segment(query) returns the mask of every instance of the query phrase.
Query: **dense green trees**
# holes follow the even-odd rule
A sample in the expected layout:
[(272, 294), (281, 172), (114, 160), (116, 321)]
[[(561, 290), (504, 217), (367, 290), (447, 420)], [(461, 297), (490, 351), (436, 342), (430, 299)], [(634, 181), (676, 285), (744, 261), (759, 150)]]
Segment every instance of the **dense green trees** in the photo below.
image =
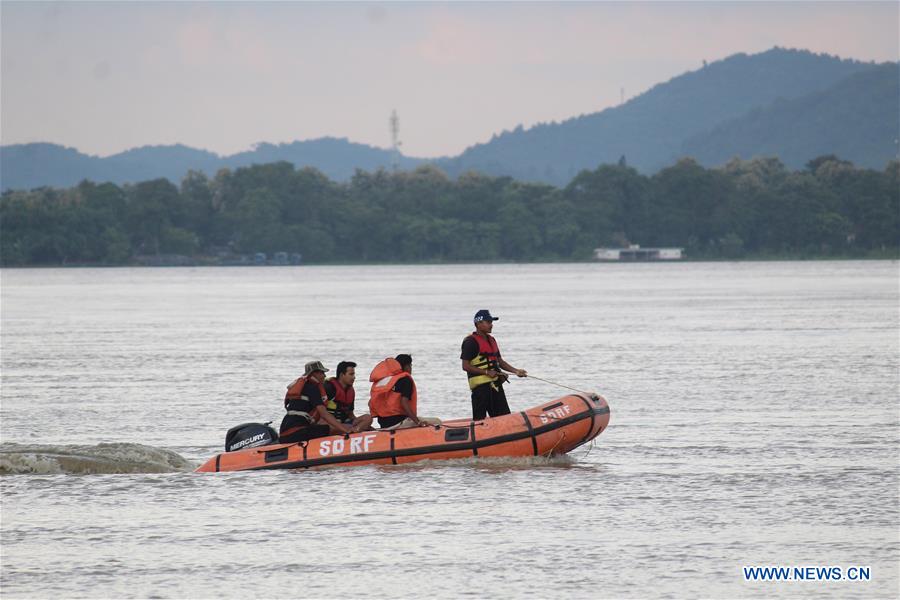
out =
[(200, 261), (258, 253), (302, 253), (306, 262), (383, 262), (589, 260), (593, 247), (639, 243), (644, 246), (682, 246), (692, 258), (862, 256), (896, 256), (900, 242), (900, 163), (891, 162), (884, 171), (861, 169), (832, 155), (814, 159), (802, 171), (789, 171), (778, 159), (733, 160), (721, 169), (706, 169), (688, 157), (648, 178), (627, 166), (625, 161), (580, 173), (564, 188), (469, 172), (453, 180), (431, 165), (400, 173), (358, 171), (347, 184), (336, 183), (312, 168), (298, 169), (285, 162), (221, 171), (212, 179), (199, 172), (189, 172), (179, 187), (162, 178), (123, 187), (86, 181), (73, 188), (6, 192), (0, 199), (0, 255), (3, 265), (128, 264), (140, 256), (185, 255)]

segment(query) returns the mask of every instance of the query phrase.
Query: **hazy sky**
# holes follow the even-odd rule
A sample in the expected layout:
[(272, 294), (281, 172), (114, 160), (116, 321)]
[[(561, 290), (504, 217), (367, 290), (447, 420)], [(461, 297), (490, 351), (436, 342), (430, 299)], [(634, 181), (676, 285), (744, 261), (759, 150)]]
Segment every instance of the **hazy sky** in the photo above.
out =
[(504, 130), (591, 113), (619, 103), (622, 87), (629, 98), (684, 72), (738, 52), (757, 53), (778, 45), (876, 62), (900, 59), (899, 2), (617, 2), (526, 3), (100, 2), (16, 2), (0, 1), (0, 140), (4, 144), (49, 141), (103, 156), (141, 145), (182, 143), (228, 155), (263, 141), (277, 143), (331, 136), (388, 148), (391, 109), (398, 110), (403, 154), (422, 157), (453, 155)]

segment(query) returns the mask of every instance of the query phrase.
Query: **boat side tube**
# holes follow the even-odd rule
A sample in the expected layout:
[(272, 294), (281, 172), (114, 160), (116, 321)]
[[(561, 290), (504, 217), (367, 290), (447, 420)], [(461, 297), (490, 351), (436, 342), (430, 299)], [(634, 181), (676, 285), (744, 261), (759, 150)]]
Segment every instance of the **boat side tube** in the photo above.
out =
[(332, 436), (291, 444), (279, 444), (220, 454), (200, 466), (196, 472), (308, 468), (344, 465), (348, 466), (405, 464), (428, 459), (453, 459), (474, 457), (551, 456), (566, 453), (591, 440), (604, 431), (609, 422), (610, 410), (604, 398), (596, 394), (573, 394), (534, 408), (504, 416), (477, 421), (467, 420), (447, 421), (440, 425), (399, 430), (362, 432), (345, 436)]

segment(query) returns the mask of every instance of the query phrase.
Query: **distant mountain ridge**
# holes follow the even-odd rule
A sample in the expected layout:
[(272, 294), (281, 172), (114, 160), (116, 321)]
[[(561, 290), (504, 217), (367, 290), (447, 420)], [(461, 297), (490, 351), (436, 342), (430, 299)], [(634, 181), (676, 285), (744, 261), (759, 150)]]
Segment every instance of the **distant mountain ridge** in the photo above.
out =
[[(775, 48), (755, 55), (737, 54), (661, 83), (620, 106), (566, 120), (498, 134), (487, 143), (472, 146), (456, 157), (431, 160), (400, 156), (399, 168), (406, 169), (433, 162), (453, 177), (470, 170), (565, 186), (579, 171), (623, 159), (646, 174), (672, 164), (683, 155), (691, 155), (707, 167), (722, 164), (734, 156), (777, 155), (788, 167), (799, 168), (814, 157), (833, 153), (860, 166), (880, 168), (897, 156), (896, 135), (888, 141), (890, 131), (896, 132), (900, 103), (897, 87), (898, 62), (878, 65), (797, 50)], [(392, 166), (392, 151), (334, 138), (281, 144), (260, 143), (252, 150), (225, 157), (180, 145), (142, 147), (104, 158), (82, 154), (77, 150), (47, 143), (0, 146), (0, 188), (68, 187), (84, 179), (122, 183), (165, 177), (177, 183), (191, 168), (212, 175), (221, 168), (236, 168), (258, 163), (288, 161), (298, 167), (313, 166), (334, 180), (345, 181), (358, 169), (371, 171)]]
[[(529, 129), (503, 133), (487, 143), (471, 147), (458, 157), (442, 161), (438, 164), (452, 176), (473, 168), (497, 175), (509, 175), (518, 179), (546, 181), (563, 185), (581, 170), (615, 162), (624, 156), (628, 164), (645, 173), (654, 172), (675, 162), (683, 153), (684, 143), (726, 122), (782, 99), (794, 99), (830, 88), (845, 78), (876, 68), (870, 64), (802, 51), (776, 48), (756, 55), (738, 54), (660, 84), (620, 106), (554, 124), (542, 124)], [(736, 153), (731, 148), (722, 148), (717, 156), (708, 158), (711, 165), (725, 162)], [(813, 154), (794, 166), (798, 167), (817, 155), (833, 153), (829, 147), (811, 149)], [(890, 156), (883, 156), (870, 166), (883, 167)], [(778, 136), (785, 132), (773, 131), (765, 135)], [(855, 156), (845, 156), (855, 162)]]
[[(202, 171), (212, 178), (219, 169), (282, 161), (288, 161), (299, 167), (313, 166), (334, 180), (348, 180), (357, 168), (368, 171), (391, 167), (393, 157), (390, 151), (333, 137), (320, 139), (276, 145), (265, 143), (258, 144), (254, 150), (223, 157), (208, 151), (195, 149), (182, 145), (141, 147), (103, 158), (83, 154), (74, 149), (47, 143), (38, 143), (0, 146), (0, 186), (4, 189), (29, 189), (42, 186), (65, 187), (75, 185), (82, 180), (109, 181), (117, 184), (134, 183), (162, 177), (178, 183), (189, 170)], [(425, 160), (399, 156), (398, 167), (404, 169), (415, 168)]]
[(813, 157), (825, 154), (824, 149), (840, 157), (849, 157), (857, 165), (879, 168), (885, 165), (886, 157), (896, 156), (900, 131), (900, 68), (895, 64), (884, 64), (873, 67), (845, 78), (826, 90), (816, 92), (791, 100), (779, 99), (767, 107), (756, 109), (736, 119), (724, 122), (712, 130), (687, 140), (682, 147), (682, 154), (691, 156), (709, 166), (719, 165), (727, 155), (749, 158), (755, 156), (777, 156), (787, 165), (798, 169)]

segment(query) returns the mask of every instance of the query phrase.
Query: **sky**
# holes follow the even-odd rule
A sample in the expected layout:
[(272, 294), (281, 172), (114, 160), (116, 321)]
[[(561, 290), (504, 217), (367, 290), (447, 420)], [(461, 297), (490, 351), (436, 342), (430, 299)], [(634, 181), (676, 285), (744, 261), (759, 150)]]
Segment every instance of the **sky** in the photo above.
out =
[(51, 142), (103, 157), (143, 145), (182, 144), (226, 155), (251, 149), (257, 142), (282, 143), (331, 136), (383, 148), (391, 147), (390, 114), (397, 110), (402, 154), (417, 157), (452, 156), (505, 130), (563, 120), (616, 105), (678, 75), (739, 52), (753, 54), (778, 46), (877, 62), (900, 60), (900, 2), (879, 2), (293, 2), (21, 2), (2, 0), (0, 4), (0, 144)]

